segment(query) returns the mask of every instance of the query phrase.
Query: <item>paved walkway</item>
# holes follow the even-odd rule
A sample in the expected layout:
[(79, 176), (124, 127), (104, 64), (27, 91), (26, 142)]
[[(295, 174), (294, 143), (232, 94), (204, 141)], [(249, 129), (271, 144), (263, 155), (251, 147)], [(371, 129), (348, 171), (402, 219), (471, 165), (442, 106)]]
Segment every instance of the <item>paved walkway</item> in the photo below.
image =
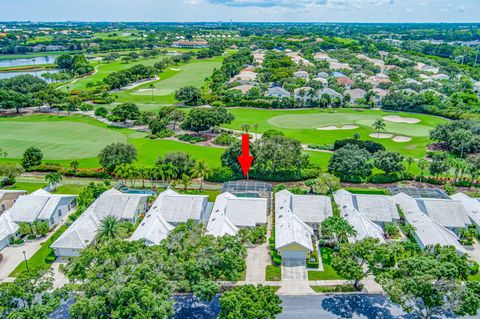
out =
[(12, 281), (9, 277), (10, 273), (22, 262), (24, 261), (23, 251), (25, 251), (26, 257), (28, 259), (32, 257), (41, 247), (41, 244), (49, 239), (56, 231), (60, 227), (68, 220), (68, 216), (73, 213), (77, 209), (73, 209), (65, 216), (63, 218), (59, 223), (46, 237), (33, 241), (27, 242), (23, 245), (19, 246), (8, 246), (2, 250), (3, 260), (0, 264), (0, 283), (4, 281)]
[(60, 270), (60, 266), (65, 264), (68, 262), (59, 257), (53, 264), (51, 268), (53, 272), (53, 277), (54, 281), (53, 284), (53, 288), (60, 288), (69, 283), (69, 281), (67, 277)]
[(246, 263), (247, 267), (245, 281), (264, 281), (265, 279), (266, 267), (269, 263), (268, 248), (268, 244), (263, 244), (256, 247), (247, 249), (247, 254)]
[(306, 281), (308, 277), (307, 275), (307, 271), (305, 265), (305, 263), (299, 262), (291, 262), (286, 261), (288, 262), (283, 262), (281, 267), (282, 273), (282, 280), (285, 281)]

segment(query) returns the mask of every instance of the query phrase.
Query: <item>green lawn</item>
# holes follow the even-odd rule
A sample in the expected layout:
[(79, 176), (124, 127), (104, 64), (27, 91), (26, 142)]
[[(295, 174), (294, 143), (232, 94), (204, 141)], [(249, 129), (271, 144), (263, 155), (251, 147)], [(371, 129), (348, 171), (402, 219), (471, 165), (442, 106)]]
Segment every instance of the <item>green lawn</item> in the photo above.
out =
[(112, 127), (86, 116), (77, 115), (71, 116), (39, 115), (25, 116), (0, 118), (0, 144), (8, 154), (8, 158), (0, 160), (4, 161), (19, 160), (27, 147), (37, 146), (44, 152), (44, 160), (55, 161), (67, 166), (72, 159), (80, 160), (80, 168), (99, 167), (97, 156), (100, 150), (105, 146), (114, 142), (123, 142), (135, 145), (138, 152), (138, 163), (142, 165), (153, 165), (158, 157), (174, 151), (190, 153), (195, 159), (203, 159), (211, 167), (220, 166), (220, 156), (225, 149), (205, 147), (168, 140), (153, 140), (142, 137), (145, 135), (132, 130)]
[[(42, 269), (46, 269), (50, 268), (51, 264), (46, 262), (46, 257), (53, 254), (53, 250), (50, 246), (68, 227), (67, 225), (63, 225), (55, 231), (55, 232), (48, 240), (41, 244), (40, 249), (32, 256), (28, 260), (28, 267), (30, 268), (37, 267)], [(14, 269), (10, 275), (10, 277), (16, 277), (22, 273), (27, 270), (25, 260)]]
[(266, 267), (266, 271), (265, 280), (268, 281), (281, 281), (281, 266), (269, 265), (267, 266)]
[(380, 195), (388, 195), (390, 194), (388, 190), (384, 189), (376, 188), (346, 188), (346, 190), (354, 194), (361, 194)]
[[(176, 101), (173, 93), (180, 88), (186, 86), (194, 86), (199, 88), (203, 85), (204, 81), (213, 71), (213, 69), (220, 66), (223, 57), (217, 57), (212, 59), (198, 60), (194, 60), (186, 64), (175, 66), (171, 66), (162, 73), (158, 81), (152, 82), (155, 85), (153, 89), (148, 88), (151, 83), (144, 84), (129, 90), (118, 92), (118, 102), (133, 102), (141, 104), (174, 104)], [(154, 97), (152, 99), (152, 92)]]
[(28, 192), (26, 193), (31, 193), (37, 190), (46, 186), (47, 186), (47, 183), (43, 182), (44, 183), (34, 182), (17, 182), (13, 185), (5, 188), (5, 189), (16, 190), (24, 190)]
[(320, 249), (324, 271), (308, 271), (308, 280), (331, 280), (344, 279), (338, 275), (331, 265), (332, 261), (332, 256), (333, 251), (331, 248), (321, 247)]
[(337, 285), (333, 286), (309, 286), (316, 292), (321, 293), (340, 292), (354, 292), (359, 291), (352, 285)]
[[(337, 139), (349, 138), (357, 133), (364, 139), (370, 139), (382, 143), (388, 150), (397, 151), (407, 156), (421, 157), (425, 154), (426, 148), (429, 143), (428, 133), (436, 124), (445, 122), (446, 120), (438, 117), (422, 114), (415, 114), (395, 112), (387, 112), (375, 110), (363, 110), (341, 109), (334, 113), (328, 110), (313, 109), (293, 110), (270, 110), (247, 108), (233, 108), (229, 110), (235, 115), (235, 120), (225, 127), (232, 129), (241, 130), (241, 125), (245, 123), (258, 125), (258, 132), (261, 133), (269, 129), (275, 129), (283, 131), (287, 136), (295, 138), (306, 144), (333, 144)], [(370, 127), (374, 121), (388, 115), (396, 115), (404, 117), (416, 118), (420, 120), (418, 124), (395, 123), (386, 121), (386, 132), (395, 135), (407, 136), (413, 139), (409, 142), (401, 143), (395, 142), (391, 139), (376, 139), (368, 136), (375, 131)], [(333, 125), (348, 125), (346, 124), (357, 125), (357, 129), (341, 130), (318, 130), (317, 128)], [(314, 157), (322, 157), (324, 162), (327, 155), (318, 155)]]

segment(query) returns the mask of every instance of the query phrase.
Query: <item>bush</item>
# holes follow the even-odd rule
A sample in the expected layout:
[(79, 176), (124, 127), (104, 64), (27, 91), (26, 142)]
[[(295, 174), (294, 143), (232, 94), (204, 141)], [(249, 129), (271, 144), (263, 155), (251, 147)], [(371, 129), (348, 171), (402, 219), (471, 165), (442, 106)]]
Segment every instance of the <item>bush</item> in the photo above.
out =
[(479, 269), (479, 264), (477, 262), (473, 261), (471, 261), (469, 267), (469, 271), (471, 275), (474, 275), (478, 273)]
[(236, 173), (231, 169), (227, 167), (218, 167), (212, 169), (213, 173), (212, 174), (208, 179), (207, 177), (207, 181), (212, 182), (225, 182), (240, 179), (243, 177), (241, 175)]
[(373, 141), (367, 140), (363, 140), (352, 138), (354, 139), (349, 139), (339, 140), (335, 141), (334, 145), (334, 149), (335, 151), (347, 145), (347, 144), (356, 145), (361, 148), (366, 149), (369, 153), (373, 154), (379, 151), (385, 151), (385, 147), (381, 144)]
[(155, 134), (154, 136), (158, 138), (165, 138), (170, 137), (175, 135), (175, 133), (171, 130), (168, 129), (164, 129)]
[(238, 140), (233, 136), (230, 134), (226, 132), (222, 132), (219, 136), (217, 136), (213, 142), (214, 144), (224, 146), (229, 146)]
[(56, 257), (54, 251), (52, 250), (45, 258), (45, 262), (49, 264), (53, 263), (54, 261), (55, 263)]
[(369, 177), (368, 180), (369, 182), (374, 183), (380, 184), (387, 183), (391, 183), (403, 180), (403, 174), (401, 173), (393, 173), (389, 174), (375, 174)]
[(308, 148), (313, 149), (323, 150), (332, 151), (334, 150), (334, 145), (330, 144), (310, 144), (309, 143)]
[(200, 142), (206, 141), (206, 138), (205, 138), (201, 136), (195, 136), (187, 134), (182, 134), (176, 136), (179, 140), (187, 142), (194, 144)]
[(95, 115), (98, 116), (105, 118), (107, 117), (109, 113), (107, 109), (108, 108), (103, 107), (99, 107), (95, 109)]

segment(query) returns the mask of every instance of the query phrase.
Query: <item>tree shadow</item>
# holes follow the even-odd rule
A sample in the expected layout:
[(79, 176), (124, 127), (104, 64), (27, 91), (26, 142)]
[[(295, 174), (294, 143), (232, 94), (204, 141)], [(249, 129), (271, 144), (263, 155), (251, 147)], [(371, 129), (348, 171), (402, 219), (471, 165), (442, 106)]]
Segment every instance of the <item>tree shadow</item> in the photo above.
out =
[(175, 315), (171, 318), (178, 319), (188, 319), (192, 318), (199, 319), (208, 319), (217, 318), (219, 314), (220, 310), (219, 300), (219, 296), (217, 296), (210, 302), (205, 302), (201, 301), (197, 298), (191, 295), (182, 295), (180, 296), (174, 296), (175, 304), (174, 306), (175, 310)]

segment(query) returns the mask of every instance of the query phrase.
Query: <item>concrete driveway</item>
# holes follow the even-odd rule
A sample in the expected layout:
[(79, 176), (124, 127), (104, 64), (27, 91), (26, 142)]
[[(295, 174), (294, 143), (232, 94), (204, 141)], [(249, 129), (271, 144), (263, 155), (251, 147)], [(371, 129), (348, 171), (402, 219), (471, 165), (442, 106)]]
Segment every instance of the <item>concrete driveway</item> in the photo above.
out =
[(257, 281), (255, 282), (265, 281), (265, 275), (266, 267), (269, 263), (268, 248), (267, 243), (259, 246), (247, 249), (247, 253), (246, 264), (247, 267), (245, 280), (248, 281)]
[(286, 261), (282, 263), (282, 280), (285, 281), (306, 281), (308, 277), (306, 267), (304, 262), (288, 261)]

